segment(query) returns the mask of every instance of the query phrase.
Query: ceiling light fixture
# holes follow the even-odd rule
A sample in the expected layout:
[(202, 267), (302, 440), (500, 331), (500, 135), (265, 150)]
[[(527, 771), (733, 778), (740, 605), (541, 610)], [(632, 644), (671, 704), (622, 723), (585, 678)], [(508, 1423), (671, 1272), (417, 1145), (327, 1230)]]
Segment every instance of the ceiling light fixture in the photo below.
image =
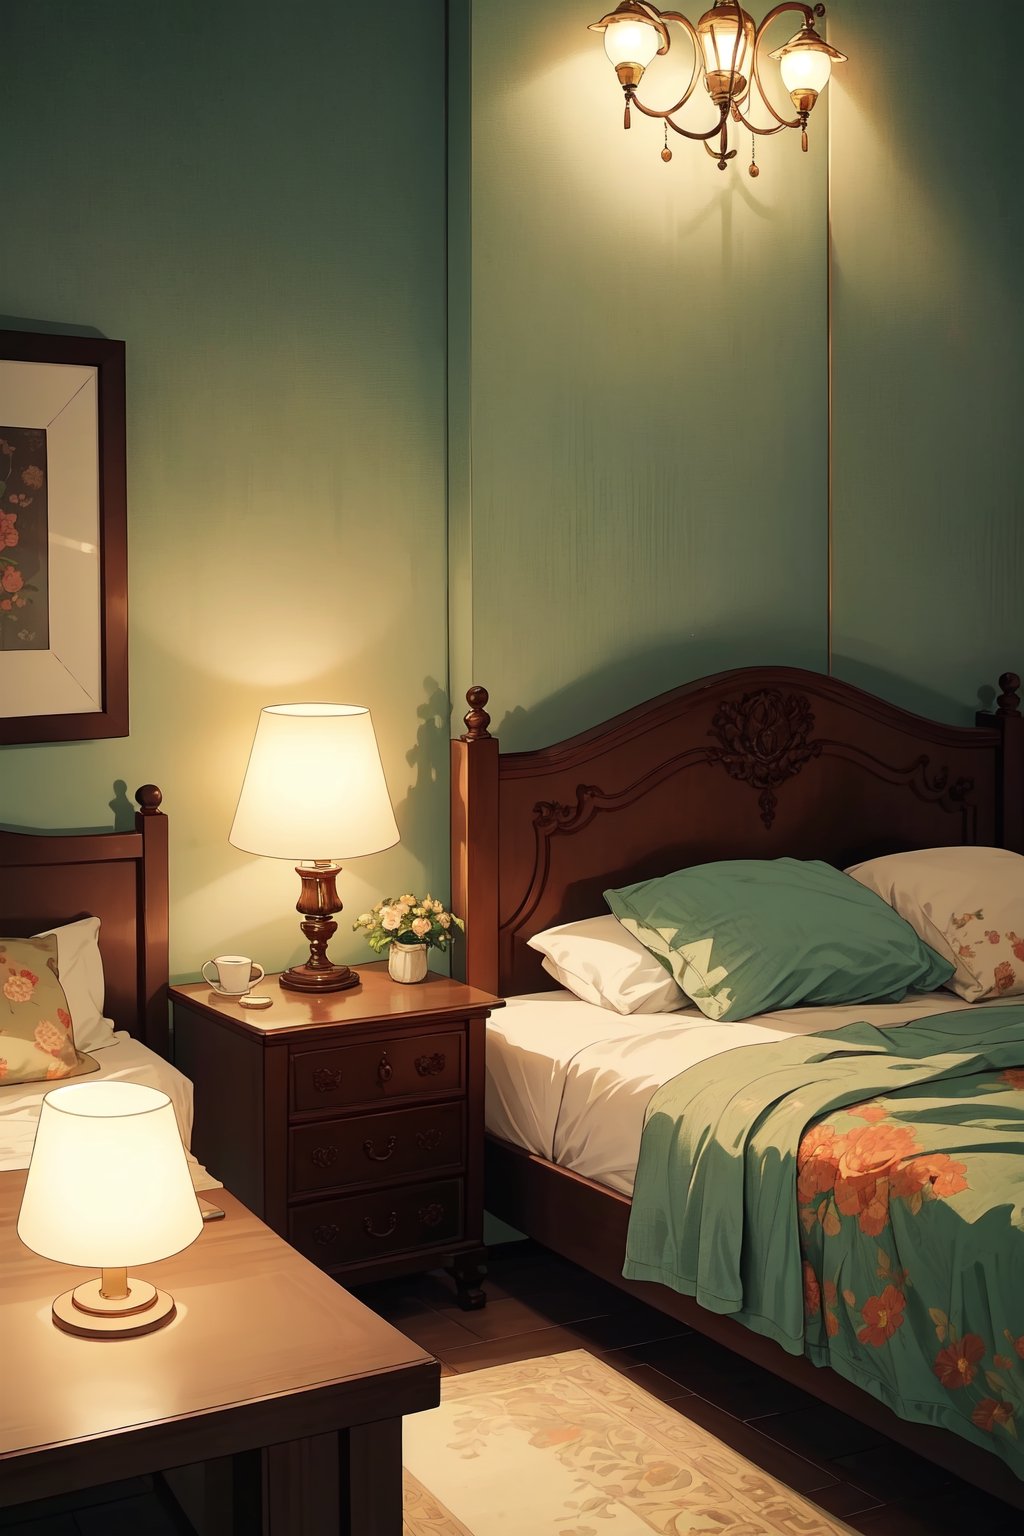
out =
[[(800, 129), (803, 151), (808, 149), (807, 121), (818, 97), (829, 81), (832, 65), (848, 57), (824, 41), (815, 30), (815, 19), (823, 16), (826, 8), (787, 1), (770, 10), (759, 27), (735, 0), (717, 0), (695, 25), (675, 11), (660, 11), (646, 0), (626, 0), (588, 29), (604, 33), (605, 50), (625, 93), (624, 127), (629, 129), (631, 105), (649, 117), (663, 119), (666, 128), (662, 158), (669, 162), (668, 129), (700, 143), (723, 171), (737, 151), (729, 148), (729, 119), (750, 131), (752, 138), (751, 176), (758, 175), (753, 136), (771, 136), (787, 128)], [(635, 95), (646, 68), (656, 56), (666, 54), (670, 48), (669, 22), (675, 22), (688, 33), (695, 53), (691, 79), (681, 99), (664, 111), (646, 106)], [(789, 10), (803, 14), (804, 26), (787, 42), (768, 55), (779, 63), (781, 79), (791, 98), (796, 115), (788, 119), (778, 112), (765, 92), (760, 75), (759, 49), (768, 26)], [(674, 117), (687, 104), (701, 77), (719, 118), (706, 132), (685, 128)], [(748, 115), (754, 93), (774, 120), (767, 125), (756, 125)]]

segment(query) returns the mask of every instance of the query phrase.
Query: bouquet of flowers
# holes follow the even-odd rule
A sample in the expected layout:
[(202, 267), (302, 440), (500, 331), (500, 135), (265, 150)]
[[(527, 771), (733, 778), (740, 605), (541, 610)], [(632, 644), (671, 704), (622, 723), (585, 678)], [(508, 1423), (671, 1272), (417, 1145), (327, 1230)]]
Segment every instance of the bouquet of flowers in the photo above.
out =
[(408, 893), (398, 898), (386, 898), (367, 912), (360, 915), (353, 924), (353, 929), (363, 931), (371, 948), (378, 954), (385, 952), (393, 941), (406, 945), (423, 944), (445, 951), (464, 926), (463, 921), (445, 909), (442, 903), (428, 895), (420, 899)]

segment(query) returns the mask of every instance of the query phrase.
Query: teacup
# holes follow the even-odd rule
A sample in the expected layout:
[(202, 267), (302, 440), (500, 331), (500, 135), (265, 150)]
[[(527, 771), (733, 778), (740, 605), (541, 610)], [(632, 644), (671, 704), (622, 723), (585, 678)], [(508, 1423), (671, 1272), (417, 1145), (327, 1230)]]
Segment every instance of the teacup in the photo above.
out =
[(242, 995), (264, 977), (266, 971), (248, 957), (236, 955), (223, 955), (206, 962), (202, 968), (202, 975), (210, 985), (227, 994)]

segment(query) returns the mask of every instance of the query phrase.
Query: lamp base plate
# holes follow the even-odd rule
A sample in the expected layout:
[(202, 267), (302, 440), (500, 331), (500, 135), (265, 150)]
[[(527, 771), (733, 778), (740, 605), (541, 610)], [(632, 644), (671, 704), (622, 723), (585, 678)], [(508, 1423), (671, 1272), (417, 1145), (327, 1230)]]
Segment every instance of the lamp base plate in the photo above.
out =
[(160, 1328), (172, 1320), (176, 1311), (173, 1297), (168, 1293), (160, 1291), (147, 1282), (130, 1279), (128, 1299), (110, 1300), (100, 1294), (101, 1279), (97, 1278), (59, 1296), (52, 1303), (52, 1321), (63, 1332), (96, 1339), (134, 1337)]
[(360, 981), (358, 973), (346, 965), (332, 965), (314, 969), (308, 965), (300, 965), (289, 968), (278, 977), (280, 987), (290, 990), (317, 993), (340, 991), (359, 985)]

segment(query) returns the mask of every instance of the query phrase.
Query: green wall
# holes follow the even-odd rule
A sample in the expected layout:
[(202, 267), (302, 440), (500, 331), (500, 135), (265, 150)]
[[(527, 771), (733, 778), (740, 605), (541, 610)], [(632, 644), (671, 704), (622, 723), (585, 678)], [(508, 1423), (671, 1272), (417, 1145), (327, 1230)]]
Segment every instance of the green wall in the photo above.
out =
[[(5, 749), (0, 755), (0, 820), (10, 824), (109, 825), (117, 783), (160, 782), (172, 827), (172, 969), (191, 974), (211, 951), (239, 946), (275, 967), (300, 955), (292, 869), (231, 850), (226, 836), (260, 705), (318, 695), (371, 706), (403, 838), (396, 850), (352, 864), (342, 881), (348, 916), (395, 885), (446, 885), (447, 665), (457, 701), (471, 681), (487, 683), (506, 747), (549, 741), (678, 682), (721, 667), (769, 660), (825, 668), (829, 655), (828, 346), (829, 206), (833, 230), (833, 653), (838, 674), (951, 720), (969, 717), (979, 686), (1021, 660), (1021, 524), (1014, 435), (1021, 396), (1020, 213), (1009, 112), (1024, 23), (1009, 0), (995, 7), (1002, 49), (985, 54), (950, 0), (832, 0), (831, 37), (851, 54), (813, 116), (809, 156), (788, 133), (761, 146), (759, 179), (746, 177), (747, 142), (728, 174), (682, 140), (665, 166), (657, 126), (639, 117), (622, 133), (620, 93), (582, 0), (449, 0), (449, 161), (445, 160), (445, 5), (433, 0), (364, 9), (316, 0), (293, 4), (51, 0), (11, 7), (5, 19), (6, 238), (0, 277), (0, 318), (9, 328), (95, 330), (128, 343), (132, 734), (125, 741)], [(983, 100), (995, 122), (966, 133), (971, 81), (997, 73)], [(338, 953), (363, 954), (344, 917)]]
[(240, 947), (274, 968), (302, 955), (292, 867), (232, 850), (226, 839), (260, 706), (323, 696), (371, 707), (403, 841), (393, 851), (352, 863), (341, 879), (346, 908), (336, 949), (346, 959), (366, 953), (348, 921), (387, 888), (425, 885), (446, 869), (447, 778), (445, 485), (444, 4), (409, 0), (371, 8), (308, 0), (282, 7), (264, 0), (179, 0), (156, 6), (132, 0), (53, 0), (7, 7), (5, 18), (5, 249), (0, 271), (0, 312), (8, 329), (93, 329), (127, 342), (132, 732), (127, 740), (5, 749), (0, 756), (0, 821), (36, 825), (110, 825), (116, 781), (160, 783), (171, 825), (172, 973), (194, 972), (207, 955)]
[(1024, 321), (1020, 276), (1024, 231), (1016, 131), (1017, 75), (1024, 50), (1024, 15), (1014, 0), (986, 6), (984, 27), (972, 27), (972, 10), (945, 0), (912, 0), (897, 7), (880, 0), (833, 0), (834, 34), (851, 56), (832, 97), (832, 213), (834, 244), (834, 644), (836, 673), (921, 712), (957, 721), (970, 719), (981, 687), (987, 704), (1000, 671), (1024, 671), (1024, 532), (1019, 451), (1024, 379)]
[[(456, 163), (469, 188), (454, 246), (469, 268), (470, 344), (453, 354), (453, 399), (462, 401), (471, 453), (461, 452), (454, 477), (453, 694), (475, 680), (491, 688), (491, 712), (508, 748), (544, 744), (686, 679), (734, 664), (788, 662), (834, 671), (861, 685), (937, 717), (966, 721), (1004, 668), (1022, 669), (1022, 519), (1015, 441), (1022, 394), (1021, 203), (1017, 193), (1013, 71), (1024, 49), (1024, 20), (1013, 0), (1000, 0), (976, 39), (953, 0), (832, 0), (828, 36), (849, 54), (811, 118), (811, 154), (802, 157), (793, 133), (766, 143), (756, 183), (738, 162), (723, 176), (697, 147), (673, 140), (674, 161), (662, 165), (658, 127), (640, 118), (623, 134), (620, 92), (598, 38), (585, 29), (598, 10), (582, 0), (473, 0), (471, 8), (472, 138)], [(829, 212), (832, 232), (832, 506), (828, 496)]]
[[(453, 601), (467, 608), (454, 632), (453, 691), (484, 682), (506, 747), (538, 746), (690, 677), (731, 665), (768, 660), (823, 668), (826, 657), (826, 104), (812, 118), (811, 153), (803, 156), (795, 133), (761, 142), (759, 179), (746, 175), (751, 137), (741, 134), (737, 161), (723, 174), (699, 145), (674, 138), (672, 163), (661, 162), (663, 131), (638, 113), (623, 133), (621, 92), (598, 36), (586, 30), (598, 13), (590, 0), (473, 1), (472, 12), (470, 487), (451, 510), (457, 529), (470, 520), (473, 583), (453, 588)], [(650, 68), (641, 95), (667, 106), (688, 47), (679, 33), (670, 55)], [(686, 109), (703, 128), (713, 121), (706, 95)]]

